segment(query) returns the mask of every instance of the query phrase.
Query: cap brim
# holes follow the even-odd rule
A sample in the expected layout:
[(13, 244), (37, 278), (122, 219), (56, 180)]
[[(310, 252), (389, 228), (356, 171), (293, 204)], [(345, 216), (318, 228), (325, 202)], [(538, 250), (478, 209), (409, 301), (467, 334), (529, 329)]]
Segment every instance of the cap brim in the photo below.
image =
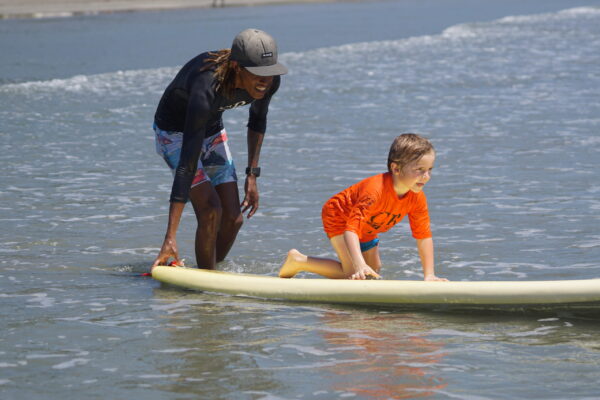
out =
[(277, 64), (267, 66), (247, 67), (243, 67), (254, 75), (263, 76), (272, 76), (283, 75), (287, 73), (288, 71), (287, 67), (279, 63), (275, 63)]

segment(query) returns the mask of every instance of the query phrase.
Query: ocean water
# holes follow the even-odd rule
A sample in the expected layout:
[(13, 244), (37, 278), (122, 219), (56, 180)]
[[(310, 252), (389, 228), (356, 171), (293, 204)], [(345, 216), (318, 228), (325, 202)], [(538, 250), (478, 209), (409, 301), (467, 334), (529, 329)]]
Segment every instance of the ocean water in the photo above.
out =
[[(600, 315), (594, 312), (513, 310), (500, 312), (396, 309), (274, 302), (179, 290), (139, 276), (153, 262), (165, 232), (171, 174), (154, 151), (152, 118), (159, 96), (179, 67), (174, 63), (52, 78), (27, 79), (46, 74), (41, 65), (23, 63), (20, 76), (15, 64), (0, 84), (0, 124), (1, 154), (0, 219), (3, 229), (0, 251), (0, 395), (4, 399), (60, 398), (103, 399), (410, 399), (600, 399)], [(311, 255), (334, 256), (320, 226), (320, 207), (328, 197), (360, 179), (384, 171), (388, 148), (394, 137), (403, 132), (420, 132), (431, 139), (438, 152), (433, 178), (426, 187), (436, 245), (436, 274), (455, 280), (586, 279), (600, 276), (600, 181), (597, 172), (600, 149), (600, 6), (593, 5), (452, 24), (430, 34), (392, 33), (385, 39), (354, 40), (325, 46), (292, 46), (280, 56), (290, 70), (272, 103), (261, 161), (261, 209), (244, 226), (227, 260), (218, 267), (224, 270), (275, 275), (288, 249), (295, 247)], [(380, 238), (384, 276), (388, 279), (422, 279), (415, 246), (405, 222)], [(237, 165), (245, 165), (245, 124), (248, 109), (235, 109), (224, 115)], [(194, 216), (188, 206), (178, 237), (181, 255), (193, 266)], [(80, 17), (93, 24), (115, 24), (115, 17)], [(241, 19), (257, 11), (216, 10)], [(382, 15), (397, 5), (389, 1), (372, 6)], [(325, 6), (344, 12), (361, 6), (352, 3)], [(318, 14), (319, 5), (306, 5), (297, 9)], [(60, 66), (60, 56), (47, 62)], [(116, 19), (140, 18), (134, 13)]]

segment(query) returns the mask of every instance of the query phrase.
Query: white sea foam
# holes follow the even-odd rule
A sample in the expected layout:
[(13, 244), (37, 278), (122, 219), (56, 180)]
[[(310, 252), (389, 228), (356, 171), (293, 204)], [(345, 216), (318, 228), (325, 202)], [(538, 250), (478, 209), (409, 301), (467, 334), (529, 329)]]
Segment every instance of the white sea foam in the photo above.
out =
[(20, 362), (12, 363), (4, 362), (0, 362), (0, 368), (13, 368), (25, 366), (27, 365), (27, 362), (25, 361), (18, 361)]
[[(284, 53), (280, 56), (282, 61), (290, 65), (290, 75), (293, 76), (301, 70), (303, 75), (310, 74), (313, 69), (308, 66), (313, 65), (317, 68), (340, 64), (328, 60), (341, 58), (348, 62), (354, 58), (360, 67), (360, 59), (353, 56), (368, 53), (379, 53), (383, 54), (387, 51), (413, 52), (432, 46), (438, 46), (457, 39), (471, 39), (480, 41), (488, 35), (495, 35), (500, 27), (512, 24), (529, 24), (561, 19), (586, 17), (595, 18), (600, 15), (600, 9), (592, 7), (579, 7), (555, 13), (505, 17), (493, 22), (460, 24), (446, 28), (440, 35), (427, 35), (397, 40), (389, 40), (373, 42), (360, 42), (299, 52)], [(177, 71), (178, 67), (163, 67), (155, 69), (121, 71), (87, 76), (79, 75), (64, 79), (55, 79), (44, 81), (33, 81), (0, 85), (0, 93), (41, 94), (45, 93), (64, 92), (80, 94), (86, 92), (101, 95), (126, 92), (133, 95), (150, 92), (160, 94), (165, 85)], [(120, 114), (124, 112), (130, 113), (135, 111), (115, 107), (114, 111)], [(328, 61), (325, 65), (321, 65), (319, 59)], [(384, 68), (380, 58), (377, 65)], [(303, 68), (293, 68), (297, 65)]]
[(172, 314), (182, 312), (187, 310), (191, 307), (195, 305), (199, 305), (206, 304), (206, 301), (196, 300), (181, 300), (170, 303), (164, 304), (155, 304), (151, 305), (151, 309), (158, 311), (163, 311), (169, 313), (167, 314)]
[(43, 359), (56, 358), (63, 358), (66, 356), (63, 354), (37, 354), (33, 353), (35, 354), (30, 354), (26, 355), (26, 359), (33, 360)]
[[(45, 93), (64, 92), (76, 94), (90, 93), (96, 95), (119, 94), (125, 92), (132, 94), (144, 94), (149, 91), (158, 93), (163, 90), (165, 85), (177, 71), (177, 67), (165, 67), (156, 69), (121, 71), (92, 75), (79, 75), (68, 78), (39, 81), (33, 81), (0, 85), (0, 93), (15, 94), (41, 95)], [(121, 108), (118, 113), (124, 112)]]
[(169, 379), (178, 378), (182, 375), (178, 374), (144, 374), (136, 376), (141, 379), (153, 380), (162, 379)]
[(498, 22), (503, 23), (517, 23), (521, 24), (536, 23), (548, 21), (554, 21), (585, 17), (595, 17), (600, 16), (600, 8), (594, 7), (578, 7), (564, 10), (554, 13), (546, 13), (531, 15), (509, 16), (499, 19)]
[(77, 367), (83, 365), (85, 365), (91, 361), (91, 359), (81, 358), (74, 358), (74, 359), (61, 363), (53, 365), (52, 368), (55, 369), (59, 369), (59, 370), (72, 368)]
[(333, 353), (326, 351), (320, 350), (316, 348), (308, 346), (297, 345), (289, 344), (284, 344), (280, 346), (283, 348), (289, 348), (297, 350), (300, 353), (304, 353), (312, 355), (321, 356), (325, 356), (333, 354)]
[(171, 349), (152, 350), (152, 352), (157, 353), (175, 354), (180, 353), (186, 353), (194, 351), (198, 351), (202, 349), (196, 348), (173, 348)]
[(27, 300), (28, 305), (26, 307), (30, 308), (34, 307), (39, 308), (47, 308), (51, 307), (55, 305), (55, 298), (49, 297), (47, 293), (36, 293), (31, 295), (33, 297)]
[(552, 333), (557, 330), (560, 326), (543, 326), (537, 328), (533, 330), (522, 332), (511, 332), (507, 333), (508, 336), (513, 337), (521, 337), (540, 336), (544, 336)]

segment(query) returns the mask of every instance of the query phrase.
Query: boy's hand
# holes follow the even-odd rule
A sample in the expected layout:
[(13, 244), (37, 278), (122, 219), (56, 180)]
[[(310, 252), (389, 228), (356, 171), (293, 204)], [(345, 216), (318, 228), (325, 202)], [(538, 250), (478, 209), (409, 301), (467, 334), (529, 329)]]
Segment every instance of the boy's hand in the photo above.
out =
[(427, 281), (443, 281), (447, 282), (449, 280), (445, 278), (441, 278), (434, 275), (427, 275), (429, 276), (425, 276), (424, 280)]
[(361, 267), (352, 275), (351, 275), (350, 279), (355, 280), (362, 280), (369, 279), (366, 277), (372, 277), (376, 279), (381, 279), (381, 276), (375, 272), (372, 268), (367, 265), (365, 265)]

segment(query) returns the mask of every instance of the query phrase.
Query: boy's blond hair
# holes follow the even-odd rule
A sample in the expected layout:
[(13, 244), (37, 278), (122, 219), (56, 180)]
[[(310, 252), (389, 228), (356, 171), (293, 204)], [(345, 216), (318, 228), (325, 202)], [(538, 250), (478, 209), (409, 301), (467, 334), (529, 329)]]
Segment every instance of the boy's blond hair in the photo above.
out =
[(395, 138), (395, 139), (390, 148), (387, 165), (390, 172), (391, 172), (391, 163), (393, 162), (398, 164), (402, 168), (412, 162), (417, 161), (425, 155), (436, 151), (429, 140), (417, 134), (411, 133), (405, 133)]

